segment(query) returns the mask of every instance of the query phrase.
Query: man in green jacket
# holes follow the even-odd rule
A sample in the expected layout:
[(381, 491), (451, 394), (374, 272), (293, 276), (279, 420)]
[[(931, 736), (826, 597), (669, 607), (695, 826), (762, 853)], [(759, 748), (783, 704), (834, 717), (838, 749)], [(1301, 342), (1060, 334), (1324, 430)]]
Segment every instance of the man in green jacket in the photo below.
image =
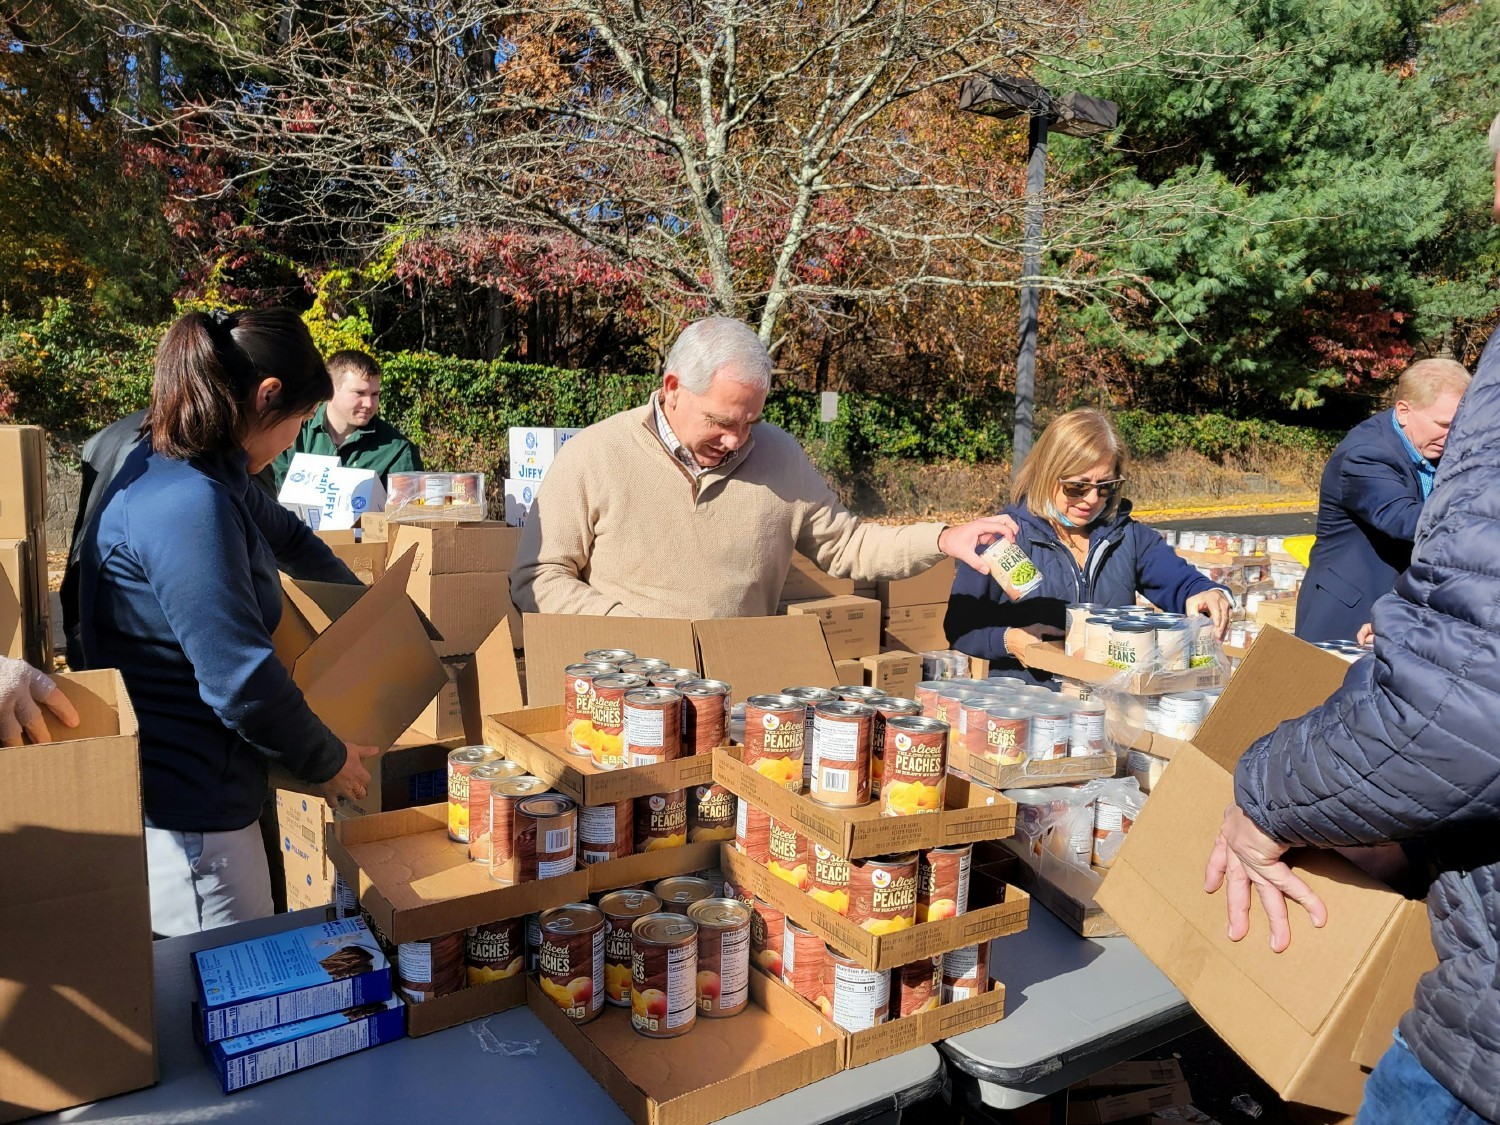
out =
[(337, 456), (345, 467), (371, 470), (379, 474), (384, 485), (390, 472), (414, 472), (423, 469), (419, 452), (397, 429), (378, 417), (381, 372), (378, 364), (370, 355), (353, 349), (336, 353), (326, 363), (335, 390), (331, 399), (303, 426), (293, 446), (278, 457), (273, 466), (276, 488), (279, 493), (295, 453)]

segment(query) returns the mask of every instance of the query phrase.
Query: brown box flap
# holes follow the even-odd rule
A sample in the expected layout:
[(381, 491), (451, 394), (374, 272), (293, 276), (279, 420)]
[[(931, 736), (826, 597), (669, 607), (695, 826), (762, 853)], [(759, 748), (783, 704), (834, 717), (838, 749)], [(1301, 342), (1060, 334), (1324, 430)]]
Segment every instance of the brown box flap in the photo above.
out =
[(777, 692), (788, 686), (832, 687), (840, 686), (820, 623), (815, 616), (772, 617), (702, 620), (692, 623), (704, 675), (730, 683), (734, 700), (742, 701), (754, 695)]
[(552, 614), (525, 614), (524, 621), (527, 702), (532, 707), (560, 704), (563, 700), (563, 670), (567, 665), (581, 661), (584, 652), (600, 648), (625, 648), (639, 656), (661, 658), (674, 667), (699, 668), (692, 622), (687, 620)]

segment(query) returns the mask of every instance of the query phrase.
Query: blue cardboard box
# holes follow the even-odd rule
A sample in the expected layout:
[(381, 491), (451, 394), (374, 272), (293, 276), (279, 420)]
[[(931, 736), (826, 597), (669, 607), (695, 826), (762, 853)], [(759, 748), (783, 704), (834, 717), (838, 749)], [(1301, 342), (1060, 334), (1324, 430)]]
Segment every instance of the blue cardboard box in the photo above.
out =
[(387, 1000), (392, 994), (390, 967), (383, 951), (361, 918), (332, 921), (194, 953), (197, 985), (196, 1034), (206, 1044)]
[(373, 1003), (215, 1042), (206, 1047), (225, 1094), (405, 1036), (404, 1012), (399, 999), (389, 998), (382, 1002)]

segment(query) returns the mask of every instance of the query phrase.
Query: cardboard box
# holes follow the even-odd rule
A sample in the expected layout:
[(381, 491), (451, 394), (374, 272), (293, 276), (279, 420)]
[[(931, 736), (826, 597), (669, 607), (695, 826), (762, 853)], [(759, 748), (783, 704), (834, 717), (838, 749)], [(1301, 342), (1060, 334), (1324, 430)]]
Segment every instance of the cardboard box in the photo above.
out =
[[(1030, 668), (1046, 671), (1058, 676), (1089, 683), (1104, 683), (1122, 677), (1122, 670), (1076, 657), (1067, 656), (1059, 642), (1044, 642), (1026, 648), (1023, 662)], [(1187, 671), (1150, 674), (1138, 673), (1130, 677), (1125, 690), (1134, 695), (1148, 695), (1222, 688), (1227, 680), (1227, 669), (1217, 664)]]
[(447, 758), (450, 751), (468, 743), (468, 739), (462, 736), (434, 742), (424, 736), (413, 736), (408, 732), (391, 748), (365, 763), (373, 777), (365, 798), (357, 800), (341, 799), (339, 811), (341, 815), (359, 816), (402, 810), (447, 800)]
[(194, 1030), (199, 1043), (210, 1043), (390, 999), (393, 991), (391, 965), (362, 918), (329, 921), (192, 953), (195, 977)]
[(56, 675), (58, 684), (80, 714), (80, 727), (69, 730), (49, 720), (50, 744), (0, 748), (0, 836), (5, 842), (5, 862), (0, 864), (0, 1012), (0, 1122), (97, 1100), (152, 1084), (157, 1080), (150, 910), (142, 816), (137, 721), (118, 671), (103, 670)]
[(414, 741), (461, 739), (466, 744), (479, 744), (484, 738), (484, 715), (521, 708), (523, 702), (519, 669), (514, 654), (508, 622), (502, 621), (473, 655), (443, 661), (449, 682), (413, 723), (403, 740)]
[(314, 529), (351, 529), (366, 511), (381, 511), (385, 508), (386, 492), (379, 475), (373, 471), (344, 467), (338, 457), (298, 453), (293, 456), (278, 497), (278, 502)]
[(1002, 765), (970, 755), (957, 738), (950, 738), (948, 760), (949, 771), (992, 790), (1000, 790), (1066, 784), (1116, 775), (1117, 761), (1112, 751), (1102, 754), (1044, 760), (1029, 760), (1012, 765)]
[(1069, 864), (1044, 850), (1040, 856), (1033, 855), (1019, 838), (1012, 837), (982, 851), (986, 858), (997, 854), (1004, 857), (998, 862), (976, 863), (976, 869), (1020, 887), (1083, 938), (1120, 936), (1123, 932), (1119, 926), (1098, 904), (1095, 897), (1103, 877), (1096, 872)]
[(834, 661), (835, 676), (841, 684), (856, 685), (862, 685), (865, 681), (865, 669), (861, 661), (852, 659)]
[[(385, 749), (393, 745), (441, 688), (446, 679), (425, 628), (405, 593), (413, 556), (409, 552), (389, 567), (386, 574), (371, 587), (296, 581), (283, 576), (283, 614), (271, 641), (313, 710), (332, 731), (347, 742)], [(307, 784), (274, 771), (277, 787), (309, 791)]]
[(1188, 749), (1178, 754), (1141, 812), (1098, 896), (1098, 902), (1189, 999), (1203, 1019), (1284, 1099), (1349, 1114), (1358, 1108), (1365, 1077), (1358, 1060), (1362, 1043), (1390, 1039), (1396, 1014), (1408, 1007), (1418, 976), (1435, 965), (1425, 904), (1404, 899), (1336, 854), (1310, 850), (1291, 853), (1294, 868), (1328, 907), (1328, 925), (1314, 930), (1301, 908), (1291, 905), (1291, 947), (1280, 956), (1270, 951), (1262, 912), (1252, 911), (1250, 934), (1239, 944), (1227, 940), (1224, 896), (1203, 894), (1203, 868), (1233, 794), (1232, 767), (1246, 747), (1278, 725), (1318, 705), (1341, 684), (1349, 667), (1342, 660), (1273, 629), (1261, 636)]
[(581, 430), (574, 428), (537, 427), (511, 427), (509, 431), (509, 477), (521, 481), (540, 481), (563, 445)]
[(1088, 1098), (1073, 1097), (1069, 1099), (1068, 1118), (1071, 1125), (1106, 1125), (1144, 1116), (1154, 1110), (1186, 1105), (1191, 1102), (1191, 1092), (1186, 1082), (1175, 1082), (1170, 1084), (1131, 1091)]
[(371, 585), (385, 573), (390, 545), (384, 536), (360, 528), (341, 530), (319, 530), (315, 533), (352, 572), (366, 585)]
[(730, 1019), (700, 1019), (689, 1034), (665, 1043), (639, 1035), (632, 1029), (629, 1009), (606, 1005), (601, 1017), (581, 1026), (569, 1020), (533, 981), (528, 987), (527, 1003), (540, 1020), (638, 1125), (702, 1125), (755, 1106), (830, 1076), (840, 1069), (843, 1048), (840, 1032), (786, 989), (772, 987), (764, 974), (750, 973), (751, 1002), (742, 1013)]
[(852, 580), (833, 577), (820, 569), (814, 561), (794, 550), (790, 567), (779, 598), (781, 605), (807, 600), (858, 593)]
[(34, 528), (46, 522), (46, 446), (45, 431), (39, 426), (0, 426), (0, 540), (25, 540)]
[(834, 660), (847, 659), (856, 660), (879, 652), (881, 628), (880, 606), (878, 602), (849, 594), (787, 605), (788, 615), (804, 614), (816, 617), (821, 626), (830, 655)]
[(1290, 633), (1295, 629), (1297, 598), (1292, 596), (1285, 598), (1267, 599), (1262, 601), (1257, 609), (1256, 622), (1263, 627), (1274, 627)]
[(774, 875), (727, 844), (721, 847), (720, 867), (728, 880), (755, 894), (869, 969), (893, 969), (917, 960), (1025, 930), (1029, 913), (1030, 898), (1022, 890), (971, 876), (969, 911), (956, 917), (923, 923), (885, 935), (873, 934)]
[(936, 565), (921, 574), (906, 579), (878, 582), (876, 586), (877, 596), (883, 607), (888, 611), (896, 607), (941, 604), (947, 605), (957, 573), (954, 559), (945, 558)]
[(704, 675), (730, 683), (735, 701), (792, 686), (834, 687), (840, 684), (818, 621), (809, 616), (793, 616), (693, 621), (673, 619), (526, 614), (526, 695), (529, 708), (563, 703), (563, 668), (580, 660), (584, 652), (598, 648), (625, 648), (641, 656), (655, 656), (676, 667), (700, 669)]
[(589, 895), (596, 895), (608, 891), (654, 881), (677, 875), (687, 875), (718, 868), (720, 842), (705, 842), (635, 854), (615, 860), (589, 865), (586, 869), (589, 876)]
[(333, 822), (333, 813), (325, 801), (318, 797), (289, 790), (277, 789), (275, 797), (288, 911), (325, 906), (333, 901), (333, 871), (327, 860), (325, 843), (326, 827)]
[(864, 671), (864, 683), (868, 686), (877, 687), (888, 695), (900, 698), (913, 698), (917, 684), (922, 678), (922, 661), (918, 654), (899, 649), (891, 649), (878, 654), (863, 657), (861, 661)]
[(405, 1036), (405, 1017), (401, 1002), (393, 997), (372, 1008), (355, 1008), (211, 1044), (208, 1054), (225, 1094)]
[(504, 482), (504, 522), (508, 525), (516, 527), (524, 527), (536, 497), (538, 482), (507, 478)]
[(407, 592), (438, 634), (432, 645), (440, 657), (475, 653), (502, 620), (508, 623), (512, 639), (521, 637), (522, 622), (509, 597), (509, 575), (520, 540), (521, 530), (492, 521), (459, 522), (432, 521), (394, 525), (392, 553), (399, 556), (414, 548), (415, 552)]
[(0, 654), (14, 659), (28, 659), (35, 612), (32, 602), (27, 543), (23, 540), (0, 540)]
[(1012, 835), (1015, 829), (1016, 805), (998, 793), (994, 804), (975, 807), (950, 806), (938, 811), (904, 816), (881, 816), (878, 800), (858, 809), (846, 810), (820, 805), (804, 795), (792, 792), (741, 761), (739, 749), (731, 747), (714, 752), (713, 779), (780, 822), (795, 825), (798, 831), (844, 858), (857, 858), (954, 845)]
[(529, 772), (583, 805), (599, 805), (708, 783), (713, 778), (713, 760), (707, 755), (689, 756), (658, 764), (602, 771), (588, 757), (568, 751), (564, 728), (564, 710), (561, 705), (520, 709), (487, 716), (485, 722), (486, 742), (500, 751), (505, 758), (521, 763)]
[(439, 740), (464, 736), (464, 718), (458, 680), (471, 660), (463, 658), (448, 658), (442, 662), (447, 680), (434, 699), (412, 724), (411, 732), (428, 736)]
[(947, 604), (946, 600), (937, 603), (898, 606), (888, 610), (883, 618), (883, 633), (885, 648), (898, 648), (917, 653), (949, 648), (949, 644), (944, 628)]
[(1176, 1059), (1147, 1060), (1143, 1059), (1121, 1062), (1100, 1071), (1074, 1086), (1073, 1090), (1144, 1088), (1171, 1084), (1185, 1081), (1181, 1065)]

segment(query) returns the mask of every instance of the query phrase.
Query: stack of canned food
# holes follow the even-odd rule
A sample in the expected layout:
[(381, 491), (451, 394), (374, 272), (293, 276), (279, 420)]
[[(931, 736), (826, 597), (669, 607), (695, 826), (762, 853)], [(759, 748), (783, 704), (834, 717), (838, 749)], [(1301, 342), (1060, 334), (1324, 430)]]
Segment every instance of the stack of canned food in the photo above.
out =
[(1160, 529), (1158, 533), (1167, 544), (1181, 550), (1232, 555), (1238, 557), (1263, 557), (1271, 553), (1280, 553), (1284, 546), (1284, 538), (1275, 537), (1240, 535), (1228, 532), (1207, 530), (1187, 530), (1179, 531)]
[(471, 521), (484, 520), (487, 510), (485, 485), (486, 475), (481, 472), (468, 473), (411, 472), (389, 474), (387, 480), (387, 497), (385, 511), (389, 519), (397, 522), (436, 519)]
[(1112, 866), (1122, 840), (1130, 831), (1144, 801), (1142, 789), (1133, 778), (1096, 780), (1081, 785), (1009, 790), (1006, 794), (1018, 804), (1016, 839), (1038, 860), (1045, 850), (1058, 859), (1083, 868), (1106, 870)]
[(945, 680), (968, 676), (970, 658), (965, 654), (952, 649), (923, 651), (920, 655), (922, 666), (922, 679), (927, 680)]
[(753, 696), (746, 701), (742, 762), (777, 784), (827, 806), (852, 810), (878, 800), (882, 815), (895, 816), (938, 811), (944, 807), (949, 725), (924, 715), (919, 701), (888, 696), (877, 688), (851, 685), (836, 688), (790, 687), (777, 694)]
[(1086, 757), (1107, 752), (1105, 704), (1091, 697), (1080, 684), (1063, 684), (1072, 694), (1054, 691), (1015, 673), (982, 680), (964, 679), (919, 682), (915, 692), (924, 715), (952, 728), (955, 741), (971, 756), (1004, 767), (1068, 757)]
[(1218, 651), (1210, 620), (1202, 615), (1190, 615), (1081, 603), (1067, 607), (1066, 654), (1122, 670), (1138, 667), (1170, 672), (1210, 666), (1218, 660)]
[(570, 751), (589, 758), (597, 769), (610, 770), (659, 763), (694, 754), (708, 753), (727, 742), (731, 687), (725, 682), (703, 678), (695, 670), (671, 667), (668, 662), (620, 649), (601, 649), (584, 653), (582, 661), (564, 668), (565, 733)]

